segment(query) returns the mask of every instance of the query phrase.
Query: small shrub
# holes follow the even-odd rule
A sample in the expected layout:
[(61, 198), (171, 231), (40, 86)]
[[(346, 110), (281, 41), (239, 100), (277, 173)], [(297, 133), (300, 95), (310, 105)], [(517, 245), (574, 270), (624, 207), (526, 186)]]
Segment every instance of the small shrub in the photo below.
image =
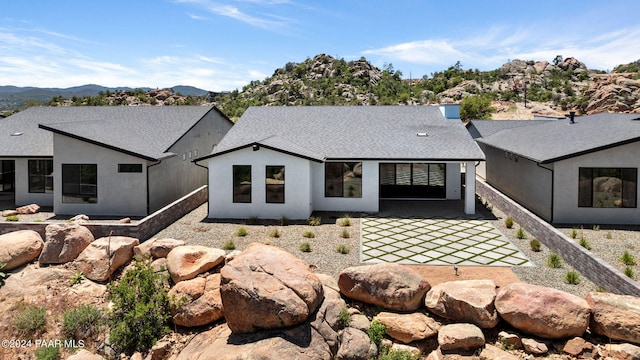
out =
[(580, 238), (579, 244), (584, 248), (588, 250), (591, 250), (591, 246), (589, 241), (586, 238), (582, 237)]
[(350, 251), (349, 247), (345, 244), (340, 244), (337, 248), (337, 250), (336, 251), (341, 254), (348, 254)]
[(350, 238), (350, 234), (348, 230), (346, 229), (342, 229), (340, 236), (342, 238)]
[(608, 292), (605, 288), (601, 287), (596, 287), (595, 291), (601, 293), (606, 293)]
[(285, 216), (284, 215), (280, 218), (279, 223), (282, 226), (288, 226), (290, 223), (289, 219)]
[(556, 253), (551, 253), (547, 259), (547, 265), (552, 268), (561, 268), (562, 266), (562, 260), (560, 256)]
[(279, 230), (276, 228), (270, 231), (269, 236), (275, 238), (279, 238), (281, 236)]
[(349, 215), (348, 214), (344, 214), (342, 218), (338, 219), (338, 225), (340, 226), (347, 227), (351, 225), (351, 219)]
[(308, 242), (304, 242), (300, 245), (299, 250), (302, 252), (310, 252), (312, 251), (311, 246)]
[(612, 234), (611, 232), (607, 232), (606, 237), (606, 239), (610, 239), (608, 240), (612, 239)]
[(568, 271), (565, 277), (565, 283), (573, 285), (576, 285), (580, 283), (580, 276), (578, 272), (574, 270)]
[(322, 223), (322, 221), (321, 217), (315, 216), (311, 216), (308, 221), (310, 226), (320, 226)]
[(248, 233), (247, 229), (243, 227), (239, 227), (236, 231), (236, 236), (243, 237), (244, 237), (249, 234)]
[(635, 273), (632, 267), (628, 266), (626, 266), (624, 270), (624, 274), (628, 277), (632, 279), (636, 278), (635, 277)]
[(578, 232), (576, 228), (572, 228), (571, 232), (570, 233), (570, 237), (574, 239), (576, 239), (578, 235)]
[(598, 231), (600, 230), (600, 226), (598, 225), (593, 225), (592, 229), (594, 230), (592, 231)]
[(374, 343), (380, 349), (380, 344), (383, 338), (386, 333), (386, 326), (382, 323), (375, 319), (370, 323), (369, 329), (368, 327), (367, 331), (370, 341)]
[(625, 251), (621, 257), (620, 260), (623, 264), (629, 266), (636, 265), (636, 261), (633, 255), (632, 255), (627, 251)]
[(339, 324), (340, 324), (342, 328), (344, 328), (348, 327), (351, 321), (351, 315), (347, 309), (347, 308), (341, 308), (338, 315)]
[(11, 215), (6, 217), (6, 221), (13, 222), (15, 222), (19, 221), (19, 217), (16, 215)]
[(235, 244), (233, 240), (229, 240), (225, 242), (222, 247), (223, 250), (235, 250), (236, 248)]
[(514, 221), (512, 217), (507, 217), (505, 220), (505, 224), (506, 228), (511, 229), (513, 227), (514, 223)]
[(85, 275), (81, 272), (77, 272), (73, 274), (70, 280), (70, 286), (73, 286), (77, 284), (82, 282), (85, 278)]
[(305, 238), (314, 238), (315, 236), (314, 232), (309, 230), (305, 230), (304, 232), (303, 230), (302, 236)]
[(62, 331), (65, 336), (78, 340), (90, 337), (99, 334), (101, 328), (104, 323), (104, 319), (102, 311), (93, 305), (81, 305), (67, 311), (63, 314), (63, 320)]
[(526, 239), (526, 233), (522, 227), (519, 227), (517, 231), (516, 232), (516, 237), (519, 239)]
[(377, 358), (379, 360), (419, 360), (420, 356), (413, 353), (407, 350), (391, 349), (385, 346), (380, 352)]
[(58, 360), (60, 357), (60, 348), (57, 346), (40, 346), (42, 347), (38, 347), (34, 353), (36, 360)]
[(541, 250), (541, 243), (540, 241), (536, 239), (532, 239), (530, 242), (530, 247), (532, 251), (536, 252), (540, 252)]
[(24, 335), (32, 335), (36, 334), (40, 330), (44, 330), (46, 323), (46, 308), (33, 305), (29, 305), (22, 309), (19, 313), (15, 318), (14, 323), (14, 328), (19, 332)]

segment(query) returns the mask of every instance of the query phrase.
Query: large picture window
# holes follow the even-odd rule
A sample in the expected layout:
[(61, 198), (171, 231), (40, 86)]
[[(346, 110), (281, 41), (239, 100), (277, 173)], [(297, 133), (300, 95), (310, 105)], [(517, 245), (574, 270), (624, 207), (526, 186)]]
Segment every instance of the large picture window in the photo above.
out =
[(446, 198), (446, 164), (442, 163), (382, 163), (379, 165), (380, 187), (380, 198)]
[(325, 197), (345, 197), (362, 198), (362, 162), (327, 162), (325, 165)]
[(285, 166), (266, 166), (266, 203), (285, 203)]
[(53, 160), (28, 160), (29, 184), (29, 193), (53, 193)]
[(578, 207), (609, 208), (637, 208), (637, 168), (579, 168), (579, 182)]
[(233, 165), (233, 203), (251, 203), (251, 192), (252, 188), (251, 183), (251, 165)]
[(97, 164), (62, 164), (62, 201), (65, 203), (96, 203), (98, 199), (97, 196)]

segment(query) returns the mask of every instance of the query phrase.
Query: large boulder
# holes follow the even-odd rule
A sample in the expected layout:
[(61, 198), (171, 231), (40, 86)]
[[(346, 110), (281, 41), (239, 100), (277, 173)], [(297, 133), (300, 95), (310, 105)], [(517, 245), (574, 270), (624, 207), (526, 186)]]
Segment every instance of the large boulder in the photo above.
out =
[(407, 314), (401, 314), (386, 312), (381, 312), (374, 318), (386, 326), (386, 334), (392, 338), (400, 341), (404, 343), (410, 343), (414, 341), (421, 340), (437, 335), (440, 328), (440, 324), (430, 317), (418, 312)]
[(111, 236), (97, 239), (87, 246), (80, 254), (76, 260), (78, 268), (88, 279), (99, 282), (108, 280), (117, 269), (131, 260), (133, 256), (133, 248), (139, 244), (139, 240), (134, 238), (121, 236)]
[(34, 260), (39, 256), (44, 244), (41, 236), (36, 231), (30, 230), (18, 230), (0, 236), (0, 262), (5, 264), (3, 270), (11, 270), (21, 266)]
[(25, 214), (25, 215), (38, 213), (40, 209), (40, 206), (36, 204), (30, 204), (28, 205), (27, 205), (16, 208), (16, 212), (19, 214)]
[(574, 295), (555, 289), (523, 283), (513, 283), (505, 286), (498, 291), (495, 301), (495, 307), (502, 318), (514, 327), (526, 333), (549, 339), (558, 339), (582, 336), (588, 326), (590, 317), (590, 308), (587, 301)]
[(142, 243), (134, 248), (134, 255), (146, 257), (151, 257), (155, 259), (160, 258), (166, 258), (169, 253), (172, 249), (176, 247), (185, 245), (185, 241), (169, 238), (155, 239), (155, 238), (146, 241)]
[(89, 229), (84, 226), (76, 224), (56, 223), (45, 226), (45, 240), (44, 247), (39, 257), (40, 264), (60, 264), (70, 262), (77, 258), (82, 251), (92, 242), (95, 240), (93, 235)]
[(465, 322), (472, 323), (482, 328), (494, 328), (500, 320), (494, 305), (494, 301), (496, 296), (496, 286), (494, 282), (490, 280), (465, 280), (463, 281), (454, 281), (446, 282), (436, 285), (430, 289), (425, 298), (425, 306), (433, 313), (439, 316), (458, 322)]
[[(317, 276), (309, 270), (308, 264), (277, 247), (257, 243), (253, 243), (221, 269), (221, 294), (228, 326), (235, 333), (249, 333), (264, 329), (271, 329), (291, 326), (302, 323), (318, 308), (324, 297), (323, 286)], [(174, 251), (183, 247), (177, 247)]]
[(48, 267), (36, 268), (33, 266), (27, 266), (26, 268), (9, 276), (5, 281), (5, 285), (0, 288), (0, 298), (18, 298), (33, 299), (38, 296), (50, 293), (50, 289), (54, 287), (53, 285), (59, 282), (64, 282), (65, 288), (74, 272), (63, 267)]
[(220, 294), (220, 274), (213, 274), (205, 278), (201, 277), (196, 278), (179, 282), (169, 291), (169, 297), (173, 299), (177, 305), (177, 308), (173, 309), (172, 314), (173, 323), (180, 326), (191, 327), (207, 325), (224, 317), (222, 302)]
[(369, 336), (364, 331), (349, 327), (340, 332), (340, 346), (336, 355), (336, 360), (366, 360), (373, 359), (377, 353), (377, 348), (375, 344), (371, 342)]
[(456, 324), (451, 324), (443, 326), (438, 333), (438, 343), (442, 351), (473, 349), (481, 347), (485, 344), (485, 338), (482, 330), (473, 324), (458, 323)]
[(414, 311), (422, 305), (425, 294), (431, 288), (429, 283), (415, 270), (398, 264), (388, 263), (351, 267), (345, 269), (339, 274), (338, 283), (341, 293), (349, 298), (384, 307), (391, 310), (402, 311)]
[(191, 246), (179, 246), (172, 249), (167, 256), (167, 269), (172, 279), (176, 283), (186, 280), (193, 279), (198, 275), (207, 271), (224, 262), (225, 256), (225, 251), (220, 249), (197, 245)]
[(632, 342), (640, 345), (640, 298), (634, 296), (592, 292), (587, 295), (586, 300), (591, 307), (592, 315), (590, 325), (590, 329), (597, 334), (602, 335), (611, 339)]

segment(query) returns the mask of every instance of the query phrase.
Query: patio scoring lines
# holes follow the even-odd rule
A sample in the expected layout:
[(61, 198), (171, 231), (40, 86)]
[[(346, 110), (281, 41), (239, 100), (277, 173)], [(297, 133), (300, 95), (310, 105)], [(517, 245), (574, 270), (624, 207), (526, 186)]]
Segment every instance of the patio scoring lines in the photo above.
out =
[(361, 262), (393, 262), (409, 264), (451, 265), (449, 264), (468, 265), (533, 266), (533, 264), (502, 234), (486, 221), (449, 218), (404, 218), (387, 217), (383, 218), (363, 218), (361, 225)]

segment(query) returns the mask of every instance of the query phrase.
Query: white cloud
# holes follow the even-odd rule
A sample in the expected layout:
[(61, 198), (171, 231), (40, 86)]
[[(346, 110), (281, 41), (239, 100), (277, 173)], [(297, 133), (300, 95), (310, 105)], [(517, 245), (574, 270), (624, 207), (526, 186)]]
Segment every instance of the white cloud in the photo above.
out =
[[(255, 27), (270, 30), (278, 30), (287, 25), (292, 20), (275, 15), (251, 14), (247, 11), (242, 10), (236, 6), (219, 1), (207, 0), (174, 0), (178, 3), (194, 5), (208, 12), (216, 15), (228, 17), (245, 23)], [(280, 5), (290, 3), (287, 1), (254, 0), (247, 3), (262, 5)], [(199, 19), (203, 16), (189, 14), (190, 17)]]

